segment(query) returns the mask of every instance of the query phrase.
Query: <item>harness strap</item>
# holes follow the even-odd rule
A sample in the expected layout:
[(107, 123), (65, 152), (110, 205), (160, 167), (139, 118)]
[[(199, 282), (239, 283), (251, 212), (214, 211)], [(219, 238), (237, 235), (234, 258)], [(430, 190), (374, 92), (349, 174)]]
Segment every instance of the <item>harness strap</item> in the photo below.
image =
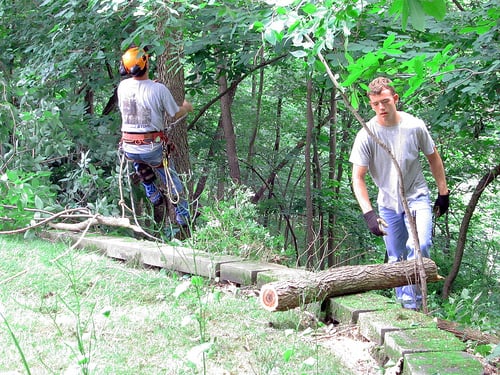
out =
[(156, 132), (140, 133), (136, 133), (122, 132), (122, 136), (121, 141), (126, 143), (130, 143), (138, 145), (142, 145), (154, 143), (162, 143), (160, 142), (166, 143), (168, 139), (164, 133), (165, 132)]

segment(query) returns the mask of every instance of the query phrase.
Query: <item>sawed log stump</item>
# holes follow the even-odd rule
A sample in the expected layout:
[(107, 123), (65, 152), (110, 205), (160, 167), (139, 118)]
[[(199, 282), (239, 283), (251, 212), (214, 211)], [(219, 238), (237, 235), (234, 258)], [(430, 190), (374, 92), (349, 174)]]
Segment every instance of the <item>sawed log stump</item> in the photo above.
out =
[[(363, 292), (371, 290), (379, 290), (397, 287), (416, 283), (418, 273), (416, 260), (370, 265), (348, 266), (333, 268), (315, 273), (307, 277), (302, 277), (291, 280), (271, 282), (261, 287), (259, 299), (263, 308), (269, 311), (285, 311), (306, 304), (314, 302), (320, 302), (330, 297)], [(437, 272), (437, 265), (430, 258), (422, 258), (423, 264), (426, 276), (427, 282), (435, 282), (443, 279)]]

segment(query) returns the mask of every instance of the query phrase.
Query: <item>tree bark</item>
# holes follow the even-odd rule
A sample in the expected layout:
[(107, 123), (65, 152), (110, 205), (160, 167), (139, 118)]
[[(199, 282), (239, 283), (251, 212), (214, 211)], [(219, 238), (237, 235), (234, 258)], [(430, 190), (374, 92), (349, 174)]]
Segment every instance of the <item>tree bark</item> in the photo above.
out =
[(454, 262), (449, 274), (444, 282), (442, 295), (443, 299), (447, 299), (449, 295), (452, 285), (459, 271), (463, 256), (465, 245), (467, 238), (467, 233), (470, 222), (475, 209), (482, 193), (485, 189), (500, 173), (500, 164), (499, 164), (485, 174), (476, 187), (467, 206), (460, 228), (455, 255)]
[[(253, 76), (252, 93), (252, 99), (257, 101), (256, 102), (254, 110), (255, 116), (253, 126), (250, 137), (249, 142), (247, 160), (247, 164), (251, 165), (256, 152), (255, 149), (255, 145), (260, 125), (260, 116), (262, 108), (262, 102), (264, 82), (264, 76), (265, 68), (260, 68), (258, 78), (258, 90), (253, 89), (256, 85), (254, 84), (255, 78)], [(260, 57), (261, 63), (264, 59), (263, 54), (264, 50), (261, 48), (256, 59)]]
[[(330, 100), (330, 112), (328, 121), (329, 127), (329, 150), (328, 173), (328, 180), (331, 182), (335, 181), (336, 176), (335, 171), (337, 164), (337, 113), (338, 109), (336, 99), (337, 90), (334, 86), (331, 91)], [(327, 268), (334, 266), (335, 233), (335, 229), (337, 218), (336, 212), (331, 207), (327, 219)], [(335, 195), (338, 195), (337, 190)]]
[(232, 99), (234, 96), (236, 88), (227, 92), (228, 85), (227, 78), (223, 72), (220, 72), (219, 85), (219, 89), (220, 93), (226, 92), (227, 93), (220, 98), (221, 110), (221, 119), (224, 131), (224, 137), (226, 141), (226, 152), (229, 170), (229, 174), (233, 182), (237, 184), (241, 184), (241, 177), (236, 144), (236, 137), (233, 124), (231, 110)]
[(304, 152), (305, 162), (305, 191), (306, 213), (306, 257), (307, 255), (306, 266), (308, 269), (312, 269), (314, 264), (314, 240), (313, 215), (312, 188), (312, 178), (311, 151), (314, 121), (312, 106), (312, 97), (313, 87), (312, 78), (309, 77), (307, 81), (307, 93), (306, 98), (307, 112), (306, 114), (307, 120), (306, 143)]
[[(291, 280), (274, 282), (263, 285), (260, 292), (260, 301), (263, 308), (269, 311), (285, 311), (306, 304), (318, 301), (320, 302), (329, 297), (397, 287), (415, 283), (418, 278), (417, 265), (416, 260), (382, 264), (338, 267), (315, 273), (311, 273), (311, 277), (304, 277)], [(428, 282), (435, 282), (443, 279), (437, 272), (437, 266), (431, 259), (423, 258), (423, 264)]]
[[(166, 48), (164, 53), (158, 57), (158, 61), (157, 68), (159, 81), (165, 84), (170, 91), (176, 102), (179, 106), (183, 104), (185, 98), (184, 81), (184, 73), (183, 69), (179, 67), (181, 52), (178, 46), (166, 42)], [(172, 118), (168, 118), (166, 127), (169, 139), (171, 139), (175, 146), (175, 151), (172, 153), (171, 158), (177, 172), (181, 174), (189, 174), (191, 170), (187, 137), (186, 119), (182, 119), (177, 122)], [(176, 40), (181, 40), (182, 36), (180, 33), (171, 33)], [(191, 192), (191, 186), (187, 189)], [(170, 124), (174, 124), (170, 128)]]

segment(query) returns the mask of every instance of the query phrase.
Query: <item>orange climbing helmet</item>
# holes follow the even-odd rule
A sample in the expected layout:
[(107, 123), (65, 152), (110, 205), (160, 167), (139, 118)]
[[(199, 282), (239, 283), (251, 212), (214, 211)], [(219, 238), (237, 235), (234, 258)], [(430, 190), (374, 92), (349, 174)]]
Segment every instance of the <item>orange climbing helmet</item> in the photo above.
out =
[(137, 47), (131, 47), (124, 53), (121, 60), (120, 71), (121, 75), (125, 75), (129, 74), (133, 76), (141, 76), (145, 71), (147, 67), (148, 56), (145, 50)]

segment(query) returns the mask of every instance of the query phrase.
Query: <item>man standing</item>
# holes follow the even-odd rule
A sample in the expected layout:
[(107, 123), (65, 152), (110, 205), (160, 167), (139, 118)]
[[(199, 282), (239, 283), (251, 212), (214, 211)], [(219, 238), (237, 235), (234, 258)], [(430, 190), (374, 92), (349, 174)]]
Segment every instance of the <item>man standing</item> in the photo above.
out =
[(167, 87), (160, 83), (150, 80), (148, 75), (149, 65), (148, 56), (145, 50), (134, 47), (130, 47), (122, 57), (120, 68), (120, 74), (132, 76), (121, 81), (117, 90), (119, 106), (122, 118), (122, 132), (121, 147), (126, 157), (134, 162), (134, 167), (145, 189), (146, 195), (155, 207), (163, 204), (163, 195), (154, 182), (156, 177), (153, 168), (157, 171), (173, 197), (177, 223), (182, 227), (186, 228), (189, 223), (189, 213), (187, 201), (182, 197), (183, 191), (183, 185), (175, 171), (171, 166), (164, 167), (164, 155), (168, 141), (164, 133), (166, 116), (167, 114), (177, 120), (193, 110), (191, 103), (184, 101), (182, 105), (178, 106)]
[[(437, 218), (445, 213), (449, 206), (449, 191), (447, 186), (443, 162), (423, 121), (396, 108), (399, 98), (388, 78), (378, 77), (369, 84), (368, 98), (375, 115), (366, 125), (390, 150), (402, 172), (405, 195), (411, 212), (415, 219), (422, 257), (430, 257), (430, 247), (432, 243), (432, 213), (429, 189), (425, 180), (419, 160), (419, 151), (423, 152), (427, 159), (438, 189), (438, 197), (434, 206), (434, 212)], [(411, 231), (403, 206), (397, 170), (389, 153), (374, 141), (364, 128), (357, 133), (350, 157), (350, 161), (353, 165), (352, 176), (354, 193), (362, 210), (366, 223), (373, 234), (384, 237), (389, 262), (416, 259), (415, 245), (410, 235)], [(415, 284), (396, 288), (396, 298), (405, 308), (416, 309), (421, 308), (422, 298), (421, 292)], [(375, 212), (370, 201), (365, 178), (368, 171), (379, 190), (377, 201), (380, 217)]]

